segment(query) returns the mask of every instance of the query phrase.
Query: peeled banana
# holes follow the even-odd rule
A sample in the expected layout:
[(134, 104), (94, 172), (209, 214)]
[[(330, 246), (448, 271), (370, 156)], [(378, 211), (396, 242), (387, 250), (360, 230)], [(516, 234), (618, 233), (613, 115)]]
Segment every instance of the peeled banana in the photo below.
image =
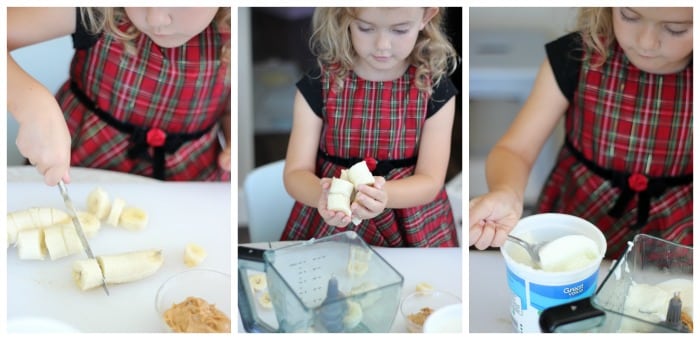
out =
[(254, 274), (249, 276), (249, 282), (254, 292), (262, 291), (266, 289), (267, 285), (266, 274), (262, 273), (258, 273), (260, 274)]
[(360, 303), (351, 300), (347, 300), (347, 310), (345, 315), (343, 318), (343, 325), (346, 330), (350, 330), (354, 328), (359, 325), (362, 320), (363, 316), (363, 309)]
[(87, 210), (96, 216), (100, 221), (106, 218), (110, 211), (110, 205), (109, 196), (105, 190), (100, 187), (96, 187), (88, 194), (87, 199)]
[(44, 241), (42, 229), (30, 229), (28, 230), (23, 230), (18, 233), (16, 237), (16, 244), (18, 251), (18, 258), (25, 260), (41, 260), (45, 259), (47, 252)]
[(27, 209), (14, 211), (7, 214), (7, 238), (9, 244), (15, 244), (17, 240), (17, 234), (23, 230), (41, 228), (63, 222), (70, 219), (70, 216), (65, 212), (59, 209), (53, 208), (43, 208), (33, 207)]
[(104, 220), (106, 223), (115, 227), (121, 227), (130, 230), (140, 230), (146, 227), (149, 221), (148, 215), (146, 211), (140, 208), (132, 206), (128, 206), (126, 201), (122, 198), (116, 197), (110, 205), (110, 199), (108, 193), (100, 187), (97, 187), (88, 194), (87, 201), (88, 210), (100, 220)]
[(121, 198), (115, 198), (112, 203), (111, 208), (107, 216), (106, 220), (107, 224), (117, 227), (119, 226), (119, 222), (122, 211), (126, 204), (125, 200)]
[(148, 215), (145, 210), (135, 207), (131, 206), (127, 206), (122, 209), (119, 219), (118, 225), (123, 228), (136, 231), (145, 228), (148, 223)]
[(142, 279), (155, 273), (164, 264), (164, 258), (160, 250), (143, 250), (111, 255), (96, 256), (96, 259), (89, 259), (79, 260), (73, 263), (72, 275), (77, 286), (82, 290), (88, 290), (102, 285), (102, 273), (104, 273), (104, 281), (108, 284), (117, 284), (130, 282)]
[[(333, 177), (328, 196), (327, 207), (330, 210), (343, 212), (350, 217), (352, 214), (350, 206), (360, 185), (365, 184), (369, 185), (374, 184), (375, 180), (365, 161), (362, 161), (355, 164), (348, 169), (342, 169), (339, 178)], [(352, 223), (356, 225), (360, 224), (362, 220), (355, 216), (351, 216)]]
[(184, 253), (184, 262), (188, 267), (192, 267), (196, 266), (202, 262), (206, 258), (207, 254), (205, 250), (200, 246), (193, 243), (190, 243), (186, 245)]

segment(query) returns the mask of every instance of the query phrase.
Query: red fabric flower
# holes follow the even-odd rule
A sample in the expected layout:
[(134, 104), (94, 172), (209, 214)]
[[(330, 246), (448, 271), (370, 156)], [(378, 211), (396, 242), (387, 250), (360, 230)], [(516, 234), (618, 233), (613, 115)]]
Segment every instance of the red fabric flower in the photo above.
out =
[(368, 157), (363, 160), (366, 162), (367, 166), (370, 171), (374, 171), (376, 169), (377, 161), (372, 157)]
[(638, 173), (634, 173), (628, 177), (628, 184), (631, 189), (637, 192), (640, 192), (646, 190), (648, 185), (648, 178), (643, 174)]
[(166, 138), (166, 133), (162, 130), (158, 128), (152, 128), (147, 132), (146, 139), (147, 142), (150, 146), (155, 147), (159, 147), (163, 145), (164, 145)]

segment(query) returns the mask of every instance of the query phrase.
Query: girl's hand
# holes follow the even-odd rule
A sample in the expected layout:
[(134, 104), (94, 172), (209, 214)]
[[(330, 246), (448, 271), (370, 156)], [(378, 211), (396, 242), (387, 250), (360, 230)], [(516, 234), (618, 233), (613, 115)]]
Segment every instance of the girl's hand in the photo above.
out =
[(231, 150), (230, 146), (226, 146), (220, 153), (218, 157), (218, 163), (220, 168), (226, 171), (231, 171)]
[(340, 227), (344, 228), (351, 222), (351, 218), (342, 212), (329, 210), (327, 208), (328, 193), (331, 185), (332, 179), (330, 178), (321, 178), (320, 182), (322, 191), (320, 198), (318, 202), (318, 209), (319, 213), (326, 223), (332, 226)]
[(16, 144), (19, 151), (24, 157), (28, 159), (29, 163), (36, 167), (37, 171), (44, 176), (44, 182), (48, 185), (55, 186), (61, 178), (68, 183), (70, 180), (68, 172), (70, 166), (71, 138), (66, 123), (60, 110), (47, 113), (47, 114), (27, 116), (19, 124), (18, 132), (16, 140)]
[(473, 245), (478, 249), (483, 250), (490, 246), (495, 247), (501, 247), (505, 241), (507, 236), (515, 226), (522, 214), (523, 201), (514, 194), (507, 191), (494, 191), (470, 200), (469, 205), (469, 246)]
[(360, 219), (371, 219), (377, 216), (386, 208), (388, 200), (388, 196), (383, 187), (386, 181), (383, 176), (375, 176), (375, 182), (372, 186), (366, 185), (360, 185), (356, 194), (354, 202), (351, 205), (352, 215)]

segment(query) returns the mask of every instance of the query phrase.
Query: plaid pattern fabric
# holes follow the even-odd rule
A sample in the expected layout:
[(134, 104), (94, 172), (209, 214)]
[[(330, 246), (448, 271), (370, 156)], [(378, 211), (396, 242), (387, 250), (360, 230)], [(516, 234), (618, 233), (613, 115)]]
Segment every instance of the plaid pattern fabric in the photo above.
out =
[[(582, 152), (585, 157), (604, 168), (631, 173), (640, 173), (650, 176), (678, 176), (692, 173), (692, 64), (678, 73), (661, 75), (644, 72), (629, 62), (620, 47), (616, 46), (615, 52), (599, 70), (584, 62), (582, 66), (579, 85), (565, 119), (566, 135), (576, 149)], [(612, 218), (607, 214), (622, 190), (611, 186), (609, 181), (597, 176), (577, 160), (567, 149), (563, 147), (538, 203), (538, 211), (570, 213), (586, 219), (600, 228), (605, 234), (608, 244), (607, 257), (618, 258), (635, 235), (631, 228), (637, 216), (637, 195), (633, 198), (620, 218)], [(637, 232), (692, 246), (692, 184), (669, 188), (659, 197), (652, 199), (648, 223)]]
[[(361, 79), (353, 73), (345, 79), (343, 88), (338, 91), (330, 89), (334, 82), (325, 71), (321, 79), (324, 99), (323, 120), (320, 148), (331, 155), (344, 158), (358, 158), (373, 157), (378, 160), (408, 158), (417, 156), (421, 130), (426, 118), (427, 98), (413, 84), (415, 68), (411, 67), (403, 76), (396, 80), (379, 82)], [(359, 233), (368, 244), (395, 247), (406, 246), (421, 247), (458, 245), (454, 221), (447, 195), (444, 188), (433, 201), (425, 205), (407, 209), (388, 209), (373, 219), (363, 221), (360, 225), (347, 227)], [(303, 240), (322, 237), (339, 232), (336, 228), (326, 224), (318, 213), (317, 209), (296, 202), (281, 238), (283, 240)], [(322, 177), (339, 176), (342, 167), (317, 157), (317, 174)], [(413, 175), (415, 166), (392, 169), (386, 177), (389, 181)]]
[[(143, 33), (135, 40), (136, 56), (126, 55), (124, 45), (110, 35), (104, 34), (93, 47), (85, 50), (77, 50), (71, 65), (70, 76), (89, 97), (102, 109), (120, 121), (147, 128), (157, 127), (168, 133), (190, 133), (201, 131), (217, 122), (222, 114), (230, 110), (230, 81), (226, 65), (220, 62), (221, 47), (230, 39), (230, 32), (219, 32), (212, 24), (181, 47), (167, 49), (157, 46)], [(72, 138), (71, 165), (99, 168), (150, 176), (152, 172), (152, 164), (148, 159), (130, 158), (126, 155), (130, 145), (130, 135), (122, 133), (108, 125), (78, 101), (66, 81), (57, 94), (57, 99), (64, 112)], [(174, 181), (200, 180), (205, 181), (230, 181), (230, 173), (219, 169), (217, 160), (220, 149), (216, 126), (199, 139), (184, 143), (175, 153), (166, 155), (164, 179)]]

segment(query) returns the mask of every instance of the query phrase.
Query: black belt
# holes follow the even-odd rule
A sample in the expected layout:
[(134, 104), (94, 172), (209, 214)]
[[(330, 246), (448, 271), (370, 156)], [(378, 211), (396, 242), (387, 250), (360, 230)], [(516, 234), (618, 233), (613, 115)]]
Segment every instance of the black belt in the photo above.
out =
[[(165, 155), (173, 153), (187, 141), (195, 140), (200, 138), (213, 128), (217, 124), (214, 124), (204, 130), (192, 133), (168, 133), (156, 127), (143, 127), (120, 121), (114, 118), (112, 115), (98, 107), (96, 103), (89, 98), (79, 87), (76, 82), (70, 81), (70, 88), (80, 102), (94, 113), (103, 121), (119, 131), (130, 135), (131, 148), (128, 151), (128, 158), (139, 158), (151, 161), (153, 165), (153, 170), (152, 177), (157, 179), (164, 180), (165, 176)], [(153, 158), (148, 152), (148, 147), (153, 147)]]
[(593, 161), (586, 159), (582, 152), (576, 149), (570, 141), (566, 138), (565, 145), (575, 158), (582, 163), (590, 170), (597, 175), (609, 181), (613, 187), (621, 188), (621, 192), (613, 207), (607, 212), (611, 216), (617, 218), (621, 217), (625, 209), (634, 195), (638, 193), (638, 202), (637, 221), (631, 228), (636, 230), (642, 228), (648, 221), (651, 199), (662, 195), (667, 188), (683, 185), (691, 184), (693, 180), (692, 174), (672, 176), (651, 177), (641, 173), (633, 173), (617, 171), (603, 168), (594, 163)]
[[(378, 176), (386, 176), (392, 169), (407, 167), (415, 165), (417, 161), (417, 157), (412, 157), (412, 158), (376, 161), (376, 165), (373, 170), (372, 167), (369, 163), (368, 166), (373, 175)], [(327, 154), (324, 150), (319, 149), (319, 155), (324, 159), (334, 164), (348, 168), (357, 163), (368, 159), (364, 158), (343, 158)]]

